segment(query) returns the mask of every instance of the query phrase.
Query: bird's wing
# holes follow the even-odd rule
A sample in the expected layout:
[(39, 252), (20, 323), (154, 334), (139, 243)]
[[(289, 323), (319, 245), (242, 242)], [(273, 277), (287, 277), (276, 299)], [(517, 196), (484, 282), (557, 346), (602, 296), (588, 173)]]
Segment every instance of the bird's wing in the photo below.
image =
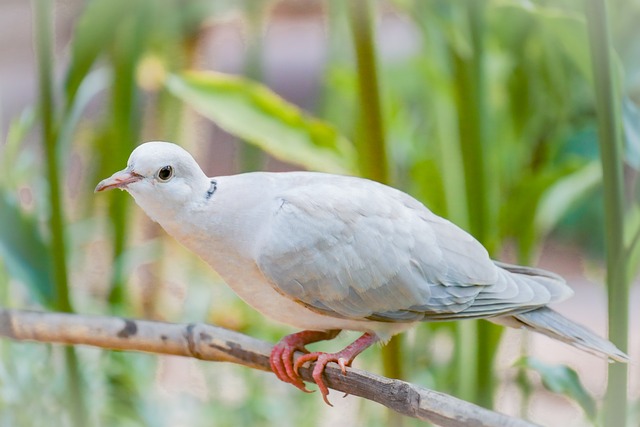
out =
[[(339, 317), (388, 321), (416, 321), (434, 314), (438, 318), (462, 317), (483, 290), (494, 288), (500, 276), (500, 269), (493, 264), (484, 248), (468, 234), (449, 222), (435, 215), (414, 199), (399, 191), (370, 181), (347, 178), (317, 180), (283, 192), (274, 198), (270, 215), (256, 241), (255, 260), (262, 272), (279, 292), (315, 310)], [(488, 309), (477, 308), (470, 316), (477, 317), (500, 311), (504, 302), (497, 291), (480, 302)]]

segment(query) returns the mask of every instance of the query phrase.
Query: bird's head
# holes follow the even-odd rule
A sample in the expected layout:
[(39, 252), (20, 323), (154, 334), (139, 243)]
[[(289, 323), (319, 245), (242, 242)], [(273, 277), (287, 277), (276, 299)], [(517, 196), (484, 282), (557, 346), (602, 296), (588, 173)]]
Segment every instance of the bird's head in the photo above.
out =
[(157, 221), (165, 214), (175, 211), (184, 205), (205, 197), (211, 185), (210, 181), (190, 154), (177, 145), (165, 142), (148, 142), (139, 146), (131, 153), (126, 168), (101, 181), (96, 188), (96, 192), (117, 188), (129, 192), (150, 217)]

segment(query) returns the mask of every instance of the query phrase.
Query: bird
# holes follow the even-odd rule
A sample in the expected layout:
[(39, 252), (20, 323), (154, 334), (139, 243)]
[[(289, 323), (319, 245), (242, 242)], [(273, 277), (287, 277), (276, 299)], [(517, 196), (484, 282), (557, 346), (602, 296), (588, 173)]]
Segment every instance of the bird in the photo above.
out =
[[(532, 330), (609, 359), (627, 363), (628, 356), (607, 340), (547, 307), (571, 296), (573, 292), (560, 275), (537, 268), (513, 265), (492, 260), (484, 247), (466, 231), (430, 211), (425, 205), (402, 191), (368, 179), (317, 172), (254, 172), (208, 178), (193, 157), (177, 144), (153, 140), (134, 148), (124, 169), (101, 181), (94, 192), (118, 188), (128, 192), (143, 211), (172, 237), (207, 262), (241, 299), (268, 318), (302, 330), (283, 337), (273, 348), (268, 361), (277, 378), (308, 393), (298, 369), (308, 362), (313, 363), (312, 376), (327, 405), (329, 390), (322, 376), (327, 363), (336, 362), (346, 376), (346, 369), (362, 351), (424, 321), (443, 321), (481, 318), (507, 326)], [(343, 330), (363, 333), (355, 342), (335, 353), (306, 350), (308, 344), (334, 338)], [(296, 350), (305, 354), (294, 359)]]

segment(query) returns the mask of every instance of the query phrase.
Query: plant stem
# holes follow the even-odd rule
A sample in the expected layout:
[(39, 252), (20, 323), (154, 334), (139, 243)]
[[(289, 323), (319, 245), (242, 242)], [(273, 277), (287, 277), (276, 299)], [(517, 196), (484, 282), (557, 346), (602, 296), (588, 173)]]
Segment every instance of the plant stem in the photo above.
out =
[(360, 123), (361, 137), (356, 139), (356, 146), (362, 175), (380, 182), (388, 183), (388, 166), (385, 143), (385, 138), (377, 72), (376, 57), (373, 43), (373, 33), (371, 19), (371, 12), (369, 0), (354, 0), (350, 2), (349, 13), (350, 25), (353, 35), (358, 71), (358, 92), (360, 108)]
[[(247, 77), (253, 80), (261, 81), (263, 78), (262, 55), (262, 32), (264, 11), (266, 5), (263, 1), (247, 0), (243, 0), (243, 6), (244, 12), (247, 22), (247, 49), (246, 49), (244, 73)], [(261, 170), (265, 160), (264, 152), (259, 148), (245, 141), (239, 140), (237, 142), (238, 153), (237, 160), (239, 167), (242, 172), (248, 172)]]
[(478, 325), (478, 321), (459, 321), (455, 323), (455, 356), (454, 360), (455, 372), (454, 379), (455, 395), (465, 400), (472, 401), (477, 401), (478, 375), (478, 368), (476, 359), (478, 351), (478, 333), (477, 329)]
[[(389, 178), (381, 102), (380, 98), (376, 56), (371, 18), (372, 12), (369, 0), (354, 0), (349, 3), (349, 19), (352, 32), (357, 63), (358, 77), (358, 95), (360, 111), (360, 137), (356, 139), (356, 147), (358, 154), (359, 167), (363, 176), (383, 183), (388, 183)], [(395, 336), (382, 349), (383, 371), (386, 376), (394, 378), (403, 378), (403, 372), (401, 359), (402, 343), (400, 336)], [(404, 420), (391, 410), (388, 414), (387, 425), (401, 426)]]
[[(489, 160), (486, 138), (487, 109), (485, 90), (484, 55), (484, 0), (468, 0), (464, 3), (471, 47), (471, 52), (466, 56), (454, 51), (454, 63), (457, 97), (458, 122), (461, 152), (464, 171), (469, 223), (469, 231), (492, 253), (494, 249), (491, 234), (490, 186), (487, 173)], [(467, 391), (471, 388), (475, 388), (474, 401), (486, 407), (491, 407), (493, 403), (494, 378), (492, 366), (501, 331), (498, 327), (487, 322), (478, 322), (475, 332), (471, 330), (473, 325), (457, 325), (458, 342), (465, 347), (459, 350), (458, 359), (459, 368), (475, 359), (475, 373), (470, 372), (469, 366), (463, 367), (469, 377), (458, 377), (458, 386)], [(472, 333), (476, 333), (477, 345), (461, 343), (462, 339)], [(467, 381), (473, 383), (476, 378), (475, 387), (461, 383)]]
[(484, 61), (484, 48), (483, 35), (484, 19), (483, 14), (484, 0), (466, 0), (467, 23), (470, 29), (471, 53), (467, 56), (455, 55), (455, 66), (460, 141), (465, 177), (467, 204), (469, 211), (469, 231), (481, 242), (486, 245), (489, 239), (487, 196), (486, 192), (487, 184), (486, 168), (487, 158), (485, 143), (485, 124), (487, 119), (485, 114)]
[[(63, 212), (61, 200), (60, 179), (58, 167), (57, 138), (54, 122), (54, 106), (52, 86), (52, 70), (53, 60), (51, 39), (53, 39), (52, 18), (52, 2), (45, 0), (34, 0), (33, 7), (35, 14), (34, 30), (35, 34), (35, 48), (37, 53), (40, 107), (42, 120), (42, 137), (45, 154), (47, 177), (49, 188), (51, 247), (53, 263), (55, 294), (55, 307), (58, 311), (67, 312), (72, 312), (72, 308), (69, 295)], [(67, 349), (65, 355), (66, 370), (68, 375), (69, 397), (72, 418), (74, 425), (79, 427), (87, 425), (87, 416), (81, 390), (81, 378), (78, 366), (76, 354), (74, 349)]]
[[(624, 248), (624, 222), (625, 212), (622, 147), (620, 127), (621, 122), (619, 104), (612, 67), (611, 37), (609, 32), (607, 7), (604, 0), (586, 0), (587, 25), (591, 55), (603, 177), (605, 226), (605, 236), (607, 271), (609, 339), (625, 353), (628, 347), (628, 304), (629, 292), (626, 274), (628, 260)], [(623, 364), (610, 364), (609, 368), (608, 389), (605, 401), (604, 426), (626, 426), (627, 410), (627, 366)]]
[[(114, 78), (111, 96), (111, 127), (113, 134), (112, 140), (103, 152), (110, 170), (117, 170), (126, 164), (128, 155), (134, 147), (139, 135), (141, 118), (137, 105), (139, 101), (135, 78), (136, 67), (142, 51), (143, 33), (140, 29), (149, 24), (140, 17), (140, 11), (135, 8), (135, 13), (130, 14), (119, 28), (112, 55), (112, 62), (114, 70)], [(111, 281), (111, 292), (109, 296), (110, 307), (117, 312), (125, 311), (126, 280), (122, 256), (125, 251), (130, 221), (128, 215), (129, 204), (125, 197), (120, 194), (110, 196), (109, 216), (113, 224), (113, 257), (115, 261)]]
[(66, 254), (64, 236), (64, 226), (62, 217), (61, 196), (56, 148), (56, 132), (54, 128), (52, 82), (52, 63), (51, 40), (52, 36), (51, 19), (52, 11), (49, 2), (42, 0), (35, 0), (36, 21), (35, 25), (36, 37), (36, 47), (38, 59), (38, 67), (40, 107), (42, 120), (42, 137), (45, 154), (47, 178), (49, 186), (50, 220), (51, 243), (54, 273), (54, 280), (56, 304), (57, 309), (64, 312), (72, 312), (68, 294), (67, 281)]

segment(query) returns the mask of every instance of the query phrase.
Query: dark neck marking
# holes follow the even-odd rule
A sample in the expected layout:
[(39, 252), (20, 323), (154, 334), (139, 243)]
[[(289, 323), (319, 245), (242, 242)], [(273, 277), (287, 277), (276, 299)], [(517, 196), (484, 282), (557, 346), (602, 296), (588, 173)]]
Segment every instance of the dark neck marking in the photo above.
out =
[(216, 191), (217, 189), (217, 182), (215, 179), (211, 179), (210, 182), (211, 183), (210, 187), (207, 191), (205, 196), (207, 200), (211, 198)]

